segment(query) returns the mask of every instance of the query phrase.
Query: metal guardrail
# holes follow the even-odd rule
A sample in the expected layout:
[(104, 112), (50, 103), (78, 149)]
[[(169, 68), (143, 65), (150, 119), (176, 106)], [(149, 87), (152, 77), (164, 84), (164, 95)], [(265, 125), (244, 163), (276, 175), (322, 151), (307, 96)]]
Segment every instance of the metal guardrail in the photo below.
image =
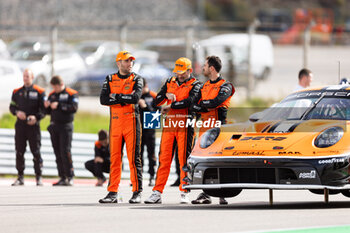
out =
[[(89, 171), (85, 169), (84, 163), (94, 158), (94, 143), (97, 139), (97, 134), (91, 134), (73, 133), (72, 150), (72, 156), (75, 175), (79, 177), (92, 177), (92, 175)], [(15, 165), (15, 145), (14, 136), (15, 132), (14, 129), (0, 129), (0, 174), (10, 174), (17, 175), (17, 171)], [(43, 176), (58, 176), (55, 157), (51, 143), (50, 136), (47, 131), (42, 131), (41, 149), (41, 153), (43, 161)], [(27, 145), (27, 149), (25, 155), (25, 161), (26, 167), (24, 173), (26, 175), (34, 175), (33, 163), (32, 161), (33, 157), (29, 149), (29, 145)], [(126, 154), (125, 148), (124, 146), (123, 167), (122, 178), (130, 178), (130, 173), (128, 161)], [(144, 151), (144, 169), (143, 178), (149, 178), (148, 167), (147, 150)], [(158, 157), (160, 139), (157, 138), (155, 152)], [(171, 170), (171, 176), (175, 176), (175, 166), (173, 162)]]

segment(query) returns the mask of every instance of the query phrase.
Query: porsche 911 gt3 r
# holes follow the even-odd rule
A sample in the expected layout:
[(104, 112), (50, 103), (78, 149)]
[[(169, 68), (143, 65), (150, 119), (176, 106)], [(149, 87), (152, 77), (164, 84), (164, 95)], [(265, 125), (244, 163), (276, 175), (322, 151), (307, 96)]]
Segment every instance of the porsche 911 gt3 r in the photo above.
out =
[(277, 105), (253, 116), (250, 122), (227, 125), (217, 128), (213, 128), (205, 132), (198, 140), (188, 160), (187, 169), (188, 173), (186, 189), (201, 189), (210, 196), (221, 197), (232, 197), (238, 195), (242, 189), (308, 189), (315, 194), (336, 194), (341, 193), (350, 198), (350, 133), (348, 129), (350, 122), (350, 85), (341, 85), (315, 89), (310, 89), (294, 93), (288, 96)]

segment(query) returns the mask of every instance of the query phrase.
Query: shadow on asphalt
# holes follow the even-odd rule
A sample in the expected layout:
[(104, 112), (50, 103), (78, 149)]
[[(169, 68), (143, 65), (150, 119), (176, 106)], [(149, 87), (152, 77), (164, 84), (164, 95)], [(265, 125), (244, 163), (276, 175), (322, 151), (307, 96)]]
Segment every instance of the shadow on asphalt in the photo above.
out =
[(90, 207), (94, 206), (99, 207), (103, 206), (108, 207), (116, 207), (117, 205), (121, 205), (125, 206), (127, 204), (109, 204), (91, 203), (57, 203), (55, 204), (0, 204), (0, 207)]
[(180, 205), (182, 204), (174, 205), (161, 204), (153, 205), (143, 205), (138, 207), (136, 206), (131, 208), (138, 209), (144, 209), (151, 210), (149, 209), (160, 210), (226, 210), (224, 209), (231, 210), (273, 210), (296, 209), (331, 209), (350, 208), (350, 202), (340, 201), (342, 202), (332, 202), (328, 203), (318, 202), (312, 203), (308, 202), (288, 203), (283, 203), (277, 202), (273, 204), (275, 205), (270, 206), (269, 203), (263, 202), (265, 203), (250, 203), (248, 204), (234, 203), (226, 205), (213, 204), (205, 205)]
[(205, 205), (194, 205), (172, 204), (156, 204), (152, 205), (146, 204), (131, 204), (127, 203), (111, 204), (87, 203), (68, 203), (46, 204), (0, 204), (0, 207), (93, 207), (110, 208), (127, 207), (132, 209), (157, 210), (227, 210), (270, 210), (274, 210), (297, 209), (331, 209), (350, 208), (350, 202), (340, 201), (336, 202), (325, 203), (321, 202), (315, 202), (311, 203), (309, 202), (287, 203), (276, 202), (274, 205), (270, 206), (269, 203), (263, 202), (258, 202), (245, 204), (239, 203), (234, 203), (226, 205), (213, 204)]

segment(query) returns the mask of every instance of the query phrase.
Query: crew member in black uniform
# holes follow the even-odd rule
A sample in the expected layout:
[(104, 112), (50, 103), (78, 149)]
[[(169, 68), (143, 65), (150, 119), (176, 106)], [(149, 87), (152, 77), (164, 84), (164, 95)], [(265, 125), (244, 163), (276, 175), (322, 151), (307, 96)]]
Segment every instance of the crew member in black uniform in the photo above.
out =
[(94, 151), (95, 153), (95, 158), (86, 162), (85, 164), (85, 168), (91, 172), (98, 180), (96, 184), (96, 186), (103, 186), (103, 185), (106, 180), (105, 176), (104, 176), (103, 172), (109, 173), (110, 169), (110, 157), (109, 144), (107, 131), (103, 130), (98, 131), (98, 139), (95, 143)]
[(42, 183), (41, 178), (42, 173), (41, 169), (43, 164), (40, 151), (41, 143), (40, 121), (45, 115), (44, 104), (45, 90), (37, 85), (33, 85), (34, 76), (32, 70), (26, 69), (23, 73), (23, 86), (14, 90), (12, 96), (10, 107), (10, 112), (17, 117), (15, 125), (15, 137), (16, 159), (16, 168), (18, 172), (18, 178), (11, 186), (25, 185), (23, 178), (25, 166), (24, 154), (26, 150), (26, 144), (29, 140), (30, 149), (33, 155), (34, 168), (36, 177), (36, 184), (41, 187)]
[(73, 167), (71, 151), (71, 145), (73, 130), (73, 125), (74, 115), (78, 108), (78, 95), (77, 91), (65, 86), (61, 76), (53, 76), (50, 82), (53, 89), (48, 98), (44, 103), (47, 113), (51, 115), (51, 120), (48, 129), (51, 136), (51, 140), (56, 158), (58, 173), (60, 180), (52, 185), (56, 186), (69, 186), (73, 184), (74, 171)]
[[(144, 164), (144, 160), (143, 156), (144, 152), (144, 147), (147, 146), (148, 168), (148, 172), (150, 176), (149, 181), (149, 186), (154, 186), (154, 180), (156, 160), (155, 153), (155, 129), (144, 129), (142, 126), (141, 152), (142, 167)], [(148, 111), (151, 112), (156, 111), (161, 109), (156, 106), (154, 101), (156, 97), (157, 93), (150, 91), (146, 79), (143, 79), (144, 83), (144, 87), (143, 88), (141, 97), (139, 101), (140, 115), (141, 122), (143, 123), (144, 118), (143, 114)]]

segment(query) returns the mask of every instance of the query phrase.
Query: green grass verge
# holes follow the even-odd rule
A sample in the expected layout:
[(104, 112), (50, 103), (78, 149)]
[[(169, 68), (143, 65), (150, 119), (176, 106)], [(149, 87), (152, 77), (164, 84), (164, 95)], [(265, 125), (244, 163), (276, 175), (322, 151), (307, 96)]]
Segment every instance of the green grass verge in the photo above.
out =
[[(92, 134), (98, 133), (99, 130), (102, 129), (108, 130), (109, 126), (109, 116), (107, 116), (96, 114), (84, 112), (79, 112), (75, 114), (74, 127), (74, 132), (77, 133), (94, 133)], [(11, 113), (7, 113), (2, 115), (0, 119), (0, 128), (14, 128), (16, 117), (10, 114)], [(40, 124), (41, 130), (46, 131), (48, 126), (50, 122), (50, 116), (46, 116), (45, 118), (41, 120)]]

